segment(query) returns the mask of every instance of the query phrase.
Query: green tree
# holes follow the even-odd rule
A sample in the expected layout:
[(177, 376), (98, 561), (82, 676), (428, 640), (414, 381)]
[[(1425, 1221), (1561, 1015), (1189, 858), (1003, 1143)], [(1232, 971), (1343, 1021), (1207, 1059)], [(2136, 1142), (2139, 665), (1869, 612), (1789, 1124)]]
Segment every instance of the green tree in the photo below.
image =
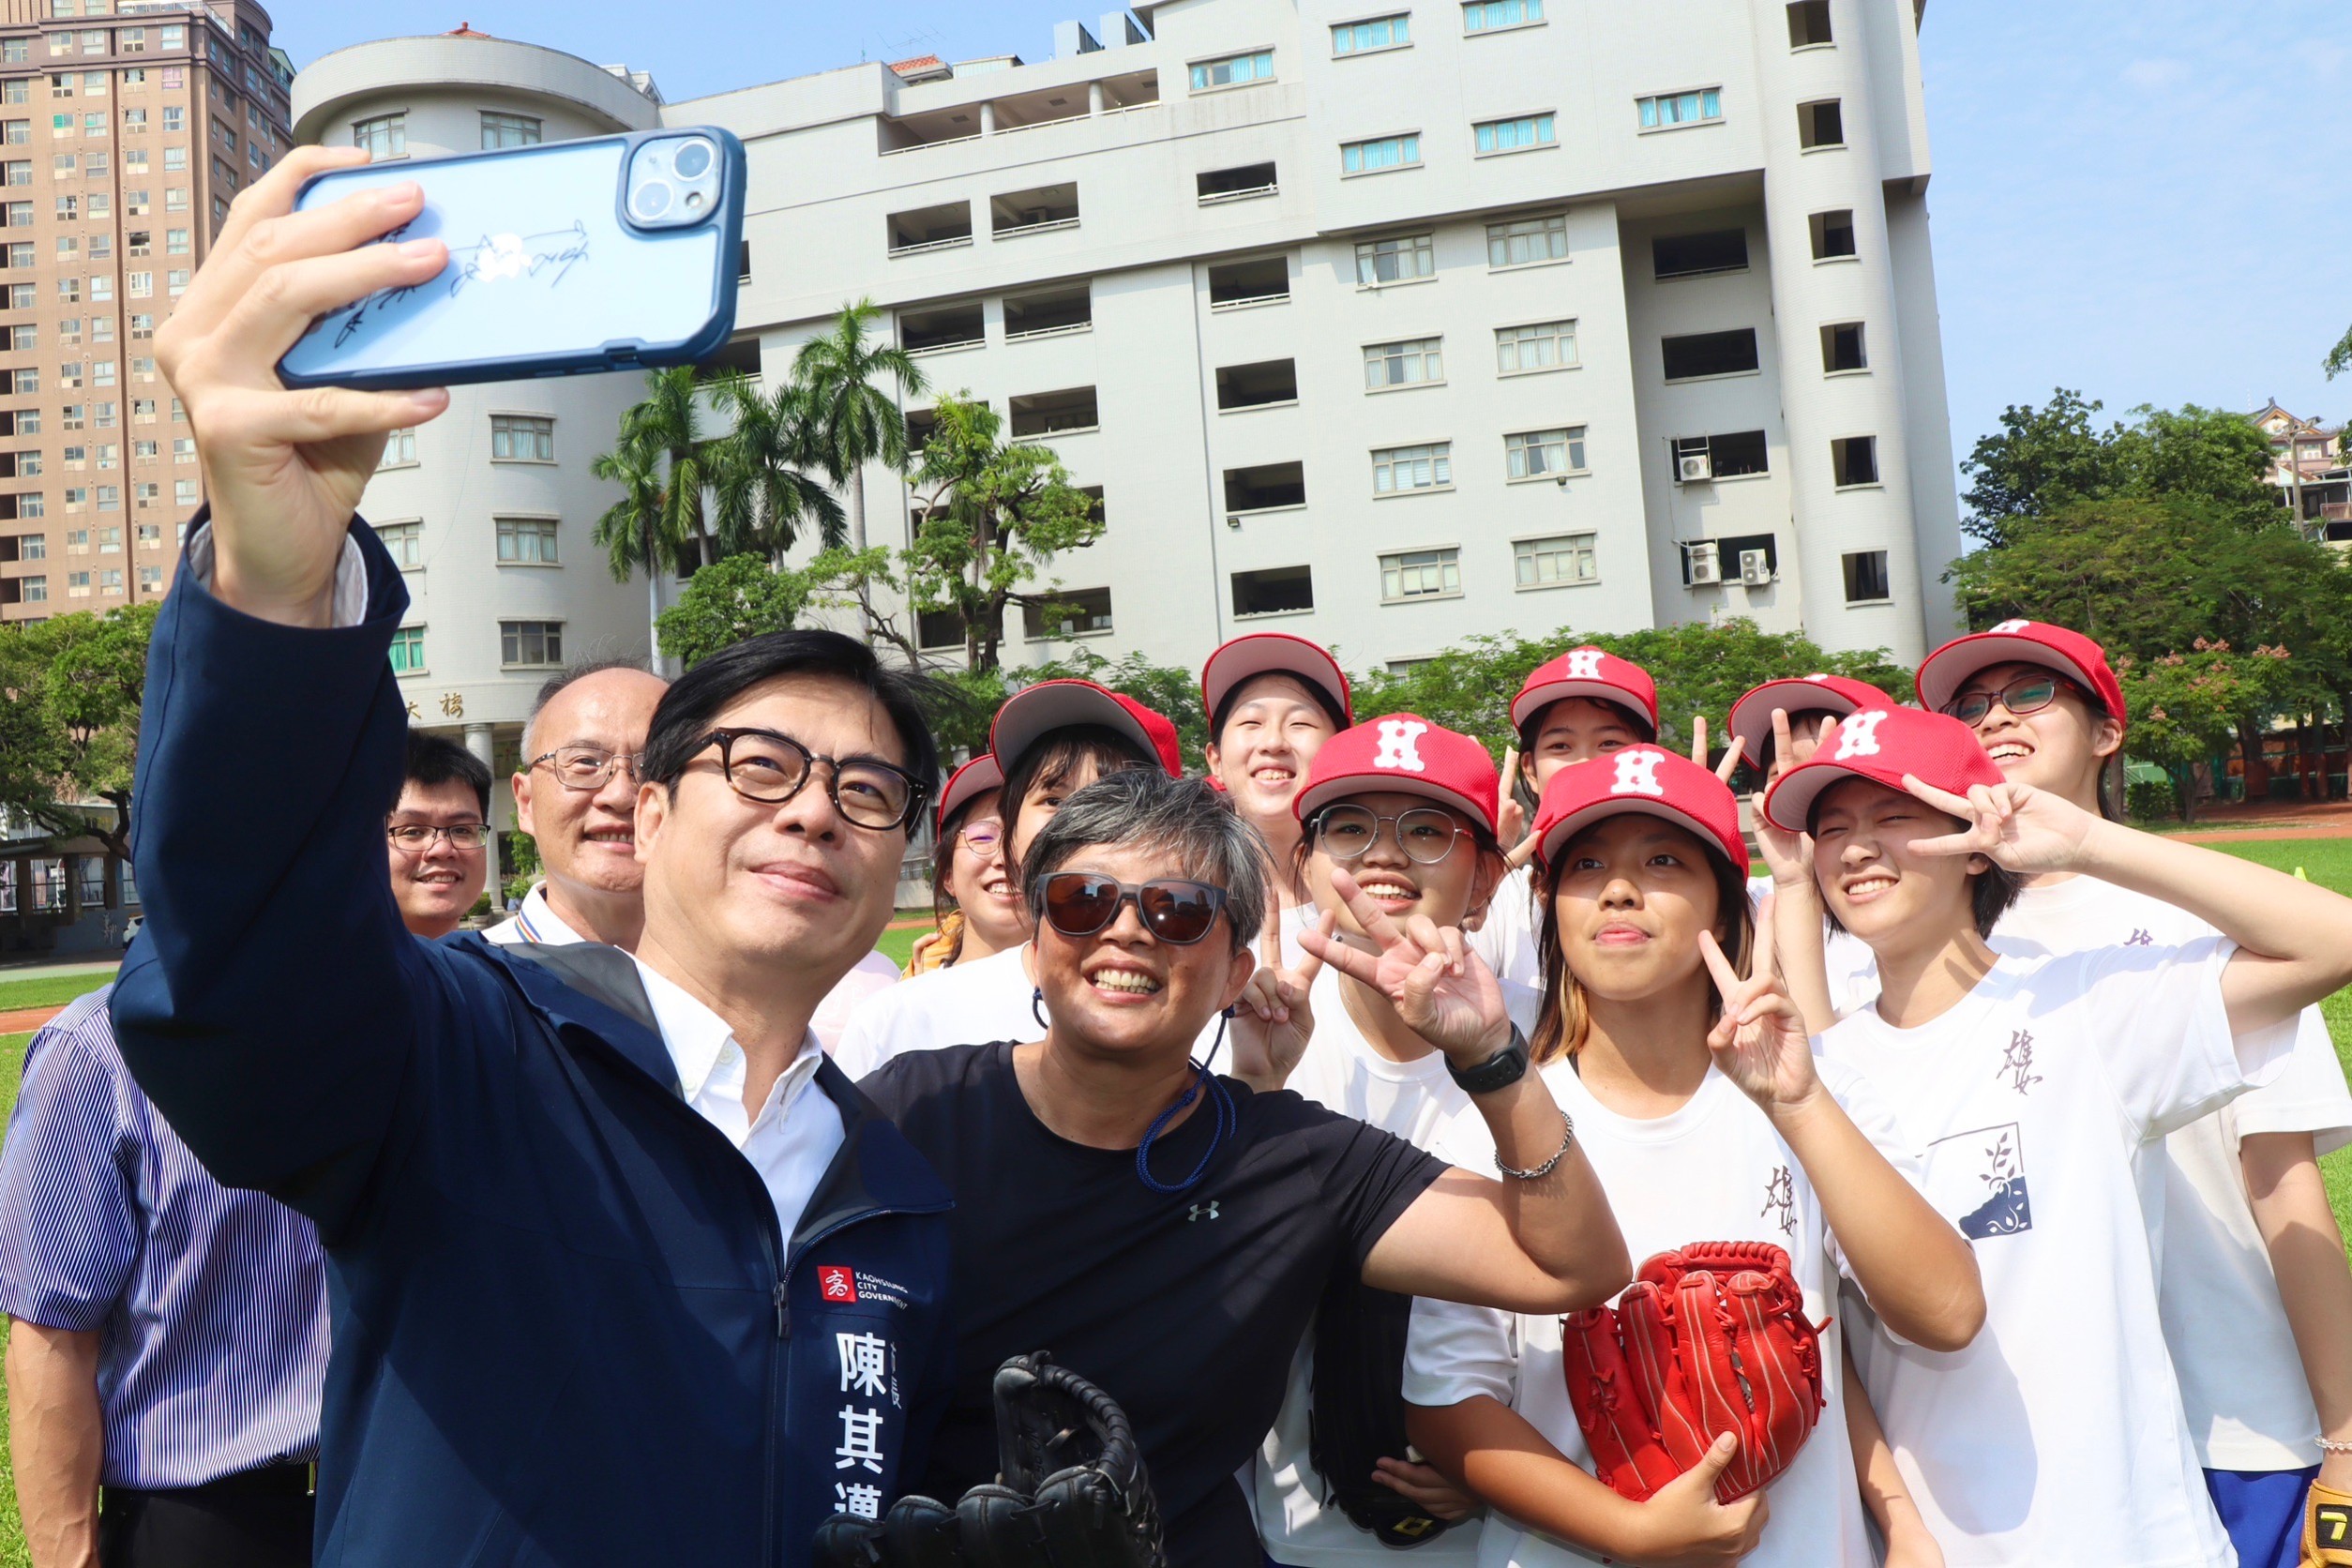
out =
[(2258, 646), (2250, 656), (2233, 652), (2228, 644), (2199, 639), (2185, 653), (2172, 653), (2143, 660), (2126, 655), (2116, 660), (2116, 671), (2132, 719), (2128, 755), (2163, 766), (2170, 777), (2183, 821), (2193, 821), (2197, 788), (2196, 768), (2225, 752), (2237, 737), (2239, 715), (2269, 706), (2289, 665), (2285, 649)]
[(904, 418), (895, 399), (881, 386), (884, 380), (895, 381), (901, 396), (919, 395), (927, 385), (919, 366), (899, 346), (867, 339), (867, 327), (881, 313), (869, 297), (844, 306), (830, 333), (804, 343), (794, 361), (793, 379), (806, 392), (809, 427), (823, 466), (836, 484), (846, 484), (851, 497), (848, 547), (854, 552), (867, 549), (864, 467), (877, 460), (896, 471), (904, 471), (910, 460)]
[(1989, 544), (2004, 543), (2010, 523), (2076, 501), (2109, 497), (2118, 488), (2111, 439), (2118, 425), (2103, 433), (2093, 427), (2093, 417), (2104, 405), (2061, 386), (2043, 408), (2013, 404), (2002, 411), (1999, 433), (1981, 437), (1961, 469), (1973, 482), (1962, 498), (1969, 510), (1963, 531)]
[[(146, 604), (99, 615), (84, 612), (0, 630), (0, 694), (5, 694), (6, 717), (0, 719), (0, 805), (56, 834), (92, 833), (118, 858), (129, 859), (131, 792), (148, 643), (158, 607)], [(97, 819), (80, 807), (93, 800), (111, 809)]]
[(729, 420), (728, 433), (716, 441), (710, 466), (714, 518), (723, 553), (756, 552), (778, 561), (798, 541), (803, 521), (813, 523), (823, 546), (838, 549), (845, 539), (842, 507), (823, 484), (808, 475), (824, 468), (826, 458), (818, 441), (807, 389), (791, 380), (765, 395), (747, 376), (733, 372), (708, 384), (714, 409)]
[(727, 557), (697, 572), (674, 605), (659, 612), (655, 626), (661, 652), (687, 668), (746, 638), (792, 627), (811, 597), (812, 586), (807, 573), (775, 568), (761, 556), (745, 554)]
[(2057, 514), (2079, 503), (2136, 498), (2184, 505), (2247, 528), (2266, 525), (2278, 518), (2278, 493), (2267, 478), (2272, 456), (2268, 438), (2251, 420), (2236, 413), (2190, 404), (2172, 411), (2144, 405), (2131, 411), (2131, 419), (2098, 428), (2093, 419), (2103, 405), (2061, 387), (2043, 407), (2011, 406), (2002, 413), (2000, 431), (1981, 438), (1961, 469), (1971, 478), (1964, 531), (1989, 546), (2007, 546), (2022, 522)]
[(634, 572), (644, 572), (649, 594), (649, 632), (654, 632), (660, 611), (660, 577), (666, 571), (675, 571), (680, 565), (683, 541), (671, 535), (663, 501), (663, 458), (659, 450), (643, 442), (625, 437), (614, 448), (593, 459), (590, 471), (596, 478), (620, 486), (620, 495), (599, 517), (592, 529), (592, 541), (607, 552), (609, 569), (614, 581), (626, 583)]
[[(2331, 380), (2348, 369), (2352, 369), (2352, 328), (2348, 328), (2344, 336), (2330, 351), (2322, 363), (2328, 376)], [(2347, 430), (2347, 436), (2352, 438), (2352, 430)]]
[(716, 443), (703, 431), (702, 386), (692, 367), (679, 366), (647, 371), (645, 397), (623, 412), (619, 430), (620, 445), (639, 453), (658, 452), (662, 458), (659, 498), (664, 532), (683, 555), (689, 538), (693, 565), (705, 565), (717, 558), (705, 506), (705, 492), (712, 481)]

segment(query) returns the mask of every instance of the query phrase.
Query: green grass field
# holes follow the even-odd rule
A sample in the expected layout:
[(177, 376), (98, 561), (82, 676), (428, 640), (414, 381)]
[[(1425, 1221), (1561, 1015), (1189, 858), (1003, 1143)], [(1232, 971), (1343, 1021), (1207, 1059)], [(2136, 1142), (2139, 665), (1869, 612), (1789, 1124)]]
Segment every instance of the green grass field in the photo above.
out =
[(111, 971), (94, 971), (89, 972), (26, 979), (0, 980), (0, 1012), (38, 1007), (61, 1005), (109, 982), (113, 976)]

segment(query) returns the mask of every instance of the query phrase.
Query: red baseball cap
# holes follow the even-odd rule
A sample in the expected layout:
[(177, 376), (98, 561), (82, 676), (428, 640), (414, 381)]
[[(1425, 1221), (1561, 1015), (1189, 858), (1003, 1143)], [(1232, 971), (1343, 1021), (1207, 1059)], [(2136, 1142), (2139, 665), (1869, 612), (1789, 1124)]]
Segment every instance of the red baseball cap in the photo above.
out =
[(1343, 716), (1343, 727), (1353, 724), (1350, 685), (1334, 657), (1323, 646), (1289, 633), (1259, 632), (1232, 639), (1213, 652), (1204, 665), (1201, 681), (1204, 714), (1213, 716), (1229, 693), (1256, 675), (1277, 672), (1292, 675), (1323, 693)]
[(1744, 743), (1744, 756), (1749, 762), (1761, 765), (1765, 743), (1772, 734), (1772, 714), (1776, 708), (1791, 713), (1826, 710), (1839, 716), (1862, 709), (1897, 706), (1894, 697), (1865, 682), (1826, 673), (1814, 674), (1771, 681), (1750, 689), (1734, 703), (1726, 719), (1726, 730)]
[(1708, 768), (1652, 745), (1623, 748), (1585, 765), (1567, 767), (1556, 774), (1543, 792), (1535, 826), (1539, 857), (1548, 877), (1554, 857), (1579, 830), (1612, 816), (1628, 812), (1652, 815), (1696, 832), (1744, 876), (1751, 862), (1740, 827), (1738, 801), (1731, 790)]
[(1002, 786), (1004, 771), (992, 754), (984, 752), (957, 768), (950, 777), (939, 800), (936, 817), (937, 830), (943, 835), (947, 819), (974, 798)]
[(1654, 738), (1658, 725), (1655, 682), (1638, 665), (1589, 646), (1571, 650), (1539, 667), (1529, 675), (1511, 704), (1510, 715), (1514, 729), (1522, 729), (1541, 709), (1563, 698), (1583, 697), (1614, 703), (1637, 718)]
[(1952, 793), (1965, 795), (1973, 785), (1999, 785), (2005, 779), (1969, 727), (1948, 716), (1914, 708), (1889, 706), (1860, 711), (1838, 721), (1834, 745), (1823, 746), (1807, 761), (1787, 772), (1768, 792), (1764, 805), (1765, 819), (1786, 832), (1807, 832), (1810, 808), (1819, 793), (1849, 777), (1863, 777), (1901, 792), (1907, 773)]
[(1322, 745), (1312, 762), (1307, 784), (1294, 799), (1293, 813), (1303, 823), (1323, 805), (1348, 794), (1378, 791), (1417, 794), (1466, 812), (1492, 834), (1496, 829), (1500, 779), (1495, 763), (1483, 743), (1410, 714), (1396, 714), (1351, 727)]
[(2093, 692), (2118, 722), (2129, 723), (2124, 697), (2101, 644), (2088, 636), (2058, 626), (2015, 618), (1983, 631), (1953, 639), (1929, 654), (1917, 671), (1916, 686), (1922, 705), (1939, 714), (1971, 676), (1987, 668), (2002, 663), (2024, 662), (2050, 668)]
[(1083, 679), (1059, 679), (1036, 683), (1013, 695), (999, 707), (990, 730), (990, 753), (1007, 772), (1033, 745), (1054, 730), (1081, 725), (1099, 725), (1127, 736), (1148, 756), (1156, 759), (1169, 777), (1182, 776), (1183, 763), (1177, 730), (1166, 716), (1127, 696)]

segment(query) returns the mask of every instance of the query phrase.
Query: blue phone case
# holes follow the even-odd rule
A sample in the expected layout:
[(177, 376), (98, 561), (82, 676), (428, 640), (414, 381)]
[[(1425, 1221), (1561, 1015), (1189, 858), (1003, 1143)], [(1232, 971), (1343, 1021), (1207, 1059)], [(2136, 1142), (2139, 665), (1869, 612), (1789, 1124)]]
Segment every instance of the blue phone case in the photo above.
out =
[[(745, 185), (745, 151), (736, 136), (714, 127), (684, 127), (331, 172), (309, 181), (295, 199), (297, 209), (320, 205), (364, 189), (414, 179), (426, 193), (423, 210), (385, 241), (439, 236), (450, 246), (449, 264), (426, 284), (379, 293), (321, 317), (279, 364), (279, 379), (290, 387), (329, 384), (372, 389), (417, 387), (695, 363), (719, 350), (732, 332)], [(625, 213), (623, 184), (631, 153), (640, 143), (692, 134), (719, 147), (720, 190), (708, 218), (689, 227), (649, 229)]]

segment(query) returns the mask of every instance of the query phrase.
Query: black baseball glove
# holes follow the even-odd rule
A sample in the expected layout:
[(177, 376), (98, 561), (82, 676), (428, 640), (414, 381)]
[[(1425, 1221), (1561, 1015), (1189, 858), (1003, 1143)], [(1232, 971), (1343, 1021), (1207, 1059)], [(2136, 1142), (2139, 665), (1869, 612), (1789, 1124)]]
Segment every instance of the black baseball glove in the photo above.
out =
[(1352, 1269), (1335, 1270), (1319, 1304), (1313, 1337), (1309, 1459), (1329, 1492), (1324, 1500), (1387, 1546), (1408, 1548), (1435, 1539), (1451, 1527), (1402, 1495), (1371, 1480), (1378, 1459), (1410, 1457), (1401, 1378), (1413, 1299), (1364, 1286)]

